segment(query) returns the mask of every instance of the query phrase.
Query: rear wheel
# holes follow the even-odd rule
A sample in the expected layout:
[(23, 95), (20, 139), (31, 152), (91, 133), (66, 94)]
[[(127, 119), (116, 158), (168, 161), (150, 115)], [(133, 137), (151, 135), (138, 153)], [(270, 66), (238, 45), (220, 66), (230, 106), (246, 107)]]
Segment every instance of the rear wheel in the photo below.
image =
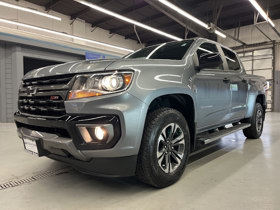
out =
[(260, 103), (256, 103), (255, 106), (253, 115), (250, 120), (251, 126), (243, 130), (244, 135), (248, 138), (252, 139), (256, 139), (260, 137), (262, 133), (263, 127), (264, 116), (264, 112), (262, 107)]
[(189, 130), (186, 121), (181, 113), (176, 110), (169, 108), (162, 108), (150, 113), (147, 117), (141, 146), (138, 158), (136, 176), (142, 181), (158, 188), (166, 187), (176, 182), (181, 176), (184, 170), (189, 153), (189, 141), (190, 143)]

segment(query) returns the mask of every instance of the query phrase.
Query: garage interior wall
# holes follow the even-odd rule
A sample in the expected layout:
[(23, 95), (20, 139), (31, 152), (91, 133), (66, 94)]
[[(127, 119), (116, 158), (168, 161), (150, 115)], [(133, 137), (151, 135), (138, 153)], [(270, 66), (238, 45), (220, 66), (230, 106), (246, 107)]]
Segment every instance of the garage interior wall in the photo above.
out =
[[(63, 62), (85, 59), (85, 53), (96, 53), (102, 55), (102, 58), (113, 58), (120, 57), (129, 53), (126, 51), (102, 46), (89, 43), (84, 41), (67, 38), (61, 36), (9, 24), (1, 23), (0, 26), (0, 122), (13, 122), (13, 115), (17, 108), (17, 95), (19, 86), (24, 72), (23, 67), (24, 67), (23, 58), (28, 57), (32, 58), (52, 61)], [(116, 34), (112, 34), (108, 31), (97, 27), (92, 29), (91, 24), (79, 19), (73, 21), (70, 17), (50, 10), (49, 14), (55, 15), (62, 18), (61, 22), (37, 15), (35, 19), (33, 14), (9, 8), (0, 7), (0, 18), (27, 24), (55, 31), (105, 43), (134, 50), (143, 47), (135, 41)], [(17, 2), (17, 5), (33, 9), (44, 12), (44, 7), (39, 6), (22, 0)], [(15, 4), (14, 0), (7, 0), (8, 3)]]
[[(251, 74), (255, 75), (264, 76), (269, 83), (273, 85), (273, 48), (271, 47), (263, 46), (263, 49), (249, 49), (247, 50), (243, 49), (241, 53), (240, 51), (238, 54), (243, 64), (247, 74)], [(266, 91), (267, 107), (267, 111), (272, 111), (273, 107), (272, 98), (273, 94), (273, 90), (274, 89), (270, 88)]]
[(22, 78), (24, 74), (24, 69), (23, 61), (24, 57), (30, 57), (34, 58), (47, 60), (61, 62), (65, 62), (84, 59), (84, 55), (67, 53), (66, 52), (56, 51), (48, 49), (45, 49), (33, 46), (22, 45), (18, 43), (12, 43), (0, 41), (0, 100), (0, 122), (13, 122), (13, 115), (17, 108), (17, 101), (18, 89)]
[[(219, 42), (236, 50), (240, 56), (247, 73), (255, 75), (260, 75), (265, 77), (267, 81), (271, 82), (272, 87), (266, 93), (268, 105), (268, 111), (279, 112), (280, 110), (279, 106), (280, 106), (279, 98), (280, 98), (279, 78), (280, 66), (280, 53), (279, 40), (280, 38), (267, 23), (262, 23), (257, 26), (267, 35), (264, 36), (254, 25), (251, 25), (229, 30), (226, 32), (232, 35), (243, 41), (248, 45), (241, 48), (239, 43), (231, 39), (218, 39)], [(280, 27), (280, 20), (273, 20), (278, 30)], [(270, 37), (270, 39), (268, 39), (266, 36)]]

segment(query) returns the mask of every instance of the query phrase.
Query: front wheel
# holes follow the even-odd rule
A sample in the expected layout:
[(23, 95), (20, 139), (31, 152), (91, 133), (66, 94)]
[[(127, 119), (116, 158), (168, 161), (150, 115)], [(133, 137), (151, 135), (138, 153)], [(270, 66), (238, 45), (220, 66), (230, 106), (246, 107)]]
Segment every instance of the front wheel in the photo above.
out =
[(261, 136), (263, 128), (264, 116), (264, 111), (260, 103), (256, 103), (255, 106), (253, 115), (250, 120), (251, 126), (243, 130), (244, 135), (248, 138), (253, 139), (257, 139)]
[(140, 150), (138, 158), (136, 176), (143, 182), (158, 188), (166, 187), (176, 182), (180, 178), (183, 173), (189, 153), (189, 147), (190, 137), (187, 123), (183, 115), (175, 109), (167, 108), (162, 108), (150, 113), (147, 117)]

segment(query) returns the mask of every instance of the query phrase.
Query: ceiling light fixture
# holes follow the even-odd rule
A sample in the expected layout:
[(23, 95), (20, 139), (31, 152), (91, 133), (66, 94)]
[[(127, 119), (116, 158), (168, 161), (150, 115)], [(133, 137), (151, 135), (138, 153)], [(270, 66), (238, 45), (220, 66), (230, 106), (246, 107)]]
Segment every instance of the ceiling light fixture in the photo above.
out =
[(61, 18), (41, 12), (31, 9), (19, 6), (12, 4), (11, 4), (4, 2), (0, 1), (0, 6), (8, 7), (11, 8), (24, 11), (43, 16), (57, 20), (61, 21)]
[[(197, 18), (191, 15), (185, 11), (181, 9), (177, 6), (173, 4), (166, 0), (157, 0), (161, 3), (172, 9), (181, 15), (187, 18), (203, 27), (208, 30), (210, 29), (209, 25), (203, 22)], [(219, 31), (218, 32), (215, 28), (214, 32), (218, 35), (224, 38), (226, 38), (226, 35)]]
[(207, 29), (209, 29), (209, 28), (208, 24), (205, 23), (195, 17), (191, 15), (185, 11), (181, 9), (175, 5), (169, 2), (170, 1), (162, 0), (157, 0), (161, 3), (172, 9), (178, 13), (191, 20), (203, 27)]
[(223, 38), (226, 38), (226, 35), (219, 31), (215, 29), (214, 32), (215, 33)]
[(169, 38), (175, 40), (179, 41), (183, 40), (183, 39), (167, 33), (157, 29), (144, 24), (126, 17), (118, 14), (109, 10), (103, 8), (94, 4), (87, 2), (83, 0), (75, 0), (75, 1), (98, 11), (114, 17), (129, 23), (136, 25), (140, 27), (148, 30), (158, 34)]
[(36, 30), (45, 32), (70, 38), (74, 39), (91, 43), (98, 45), (99, 45), (116, 49), (128, 52), (133, 52), (135, 51), (130, 49), (119, 47), (114, 45), (108, 44), (105, 43), (92, 40), (79, 37), (55, 31), (39, 27), (26, 24), (12, 21), (3, 19), (0, 18), (0, 22), (6, 23), (23, 27)]
[(250, 2), (261, 15), (263, 18), (271, 24), (271, 26), (275, 27), (275, 25), (272, 21), (267, 15), (257, 2), (254, 0), (249, 0)]

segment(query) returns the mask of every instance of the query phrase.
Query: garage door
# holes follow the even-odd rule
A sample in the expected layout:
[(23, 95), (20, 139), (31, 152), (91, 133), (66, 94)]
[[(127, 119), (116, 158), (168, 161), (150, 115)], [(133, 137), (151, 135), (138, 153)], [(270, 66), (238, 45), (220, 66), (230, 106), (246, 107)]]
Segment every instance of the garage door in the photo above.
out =
[(267, 100), (267, 107), (268, 105), (267, 111), (271, 111), (272, 109), (272, 91), (271, 84), (273, 84), (273, 52), (272, 48), (266, 48), (268, 49), (263, 49), (255, 50), (244, 52), (239, 52), (238, 54), (244, 66), (247, 73), (250, 74), (264, 76), (269, 83), (269, 84), (268, 88), (266, 92)]

